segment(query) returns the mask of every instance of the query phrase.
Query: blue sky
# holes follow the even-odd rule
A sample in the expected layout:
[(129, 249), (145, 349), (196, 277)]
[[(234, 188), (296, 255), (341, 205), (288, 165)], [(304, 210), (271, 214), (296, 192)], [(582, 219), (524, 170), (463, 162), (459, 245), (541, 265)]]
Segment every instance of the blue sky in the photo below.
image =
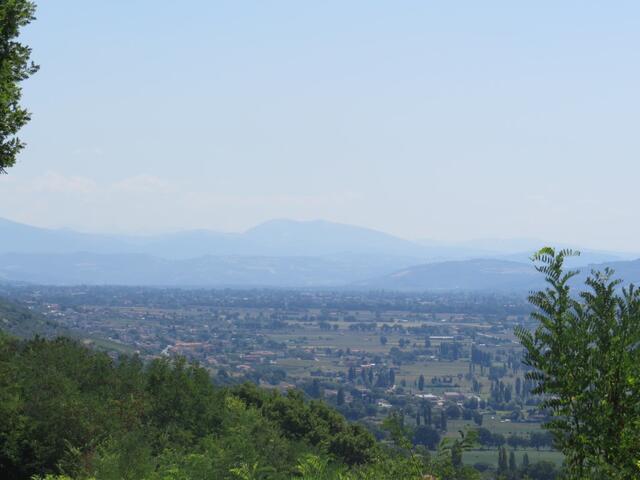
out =
[(90, 231), (152, 232), (191, 228), (238, 231), (270, 218), (324, 219), (367, 226), (410, 238), (456, 240), (489, 237), (536, 237), (601, 248), (640, 250), (637, 183), (640, 176), (638, 121), (640, 109), (640, 4), (636, 2), (542, 1), (537, 2), (319, 1), (244, 1), (58, 0), (39, 3), (38, 20), (24, 33), (42, 70), (24, 85), (25, 102), (35, 115), (23, 135), (29, 146), (9, 175), (0, 179), (0, 216), (28, 223)]

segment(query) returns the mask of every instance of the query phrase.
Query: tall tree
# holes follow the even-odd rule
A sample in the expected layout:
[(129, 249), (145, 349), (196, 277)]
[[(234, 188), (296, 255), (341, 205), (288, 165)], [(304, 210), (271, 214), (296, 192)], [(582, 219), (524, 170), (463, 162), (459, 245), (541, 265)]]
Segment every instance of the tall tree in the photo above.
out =
[(612, 280), (613, 271), (593, 272), (586, 282), (588, 289), (576, 295), (570, 287), (570, 281), (578, 272), (564, 270), (565, 257), (578, 254), (568, 250), (556, 251), (550, 248), (544, 248), (534, 256), (537, 270), (545, 275), (547, 287), (531, 295), (529, 300), (537, 309), (532, 315), (540, 324), (532, 333), (519, 326), (515, 331), (525, 350), (524, 363), (533, 368), (525, 377), (536, 384), (533, 393), (544, 395), (542, 406), (553, 413), (553, 420), (545, 426), (554, 434), (556, 443), (566, 456), (569, 478), (636, 478), (640, 473), (638, 462), (640, 458), (640, 346), (640, 291), (633, 286), (621, 288), (619, 280)]
[(30, 114), (20, 103), (23, 91), (19, 83), (28, 78), (40, 68), (30, 60), (31, 49), (17, 41), (21, 28), (27, 25), (35, 19), (35, 4), (27, 0), (2, 0), (0, 4), (0, 173), (4, 173), (7, 168), (14, 165), (18, 154), (26, 145), (17, 136), (20, 129), (27, 124), (30, 119)]
[(413, 436), (413, 444), (416, 445), (420, 444), (425, 446), (431, 450), (435, 450), (440, 442), (440, 435), (437, 430), (429, 426), (422, 425), (415, 429)]
[(504, 447), (500, 447), (498, 451), (498, 474), (500, 475), (504, 475), (507, 471), (508, 469), (508, 465), (506, 449)]
[(447, 417), (444, 410), (441, 410), (440, 423), (440, 429), (442, 432), (446, 432), (447, 430)]
[(425, 420), (425, 424), (427, 425), (431, 425), (432, 423), (432, 409), (430, 403), (427, 402), (423, 400), (422, 403), (423, 412), (423, 416)]

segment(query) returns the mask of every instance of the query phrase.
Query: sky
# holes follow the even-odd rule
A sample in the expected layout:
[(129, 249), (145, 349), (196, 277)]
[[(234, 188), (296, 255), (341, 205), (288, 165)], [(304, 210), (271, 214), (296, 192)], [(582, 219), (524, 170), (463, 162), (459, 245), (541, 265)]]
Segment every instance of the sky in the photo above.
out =
[(640, 251), (638, 211), (640, 83), (640, 3), (633, 1), (385, 1), (370, 0), (278, 1), (41, 0), (36, 20), (22, 35), (42, 70), (24, 84), (24, 101), (34, 116), (20, 136), (29, 144), (12, 170), (0, 178), (0, 217), (35, 225), (95, 232), (150, 233), (188, 229), (240, 231), (272, 218), (321, 219), (370, 227), (406, 238), (448, 240), (532, 237), (589, 247)]

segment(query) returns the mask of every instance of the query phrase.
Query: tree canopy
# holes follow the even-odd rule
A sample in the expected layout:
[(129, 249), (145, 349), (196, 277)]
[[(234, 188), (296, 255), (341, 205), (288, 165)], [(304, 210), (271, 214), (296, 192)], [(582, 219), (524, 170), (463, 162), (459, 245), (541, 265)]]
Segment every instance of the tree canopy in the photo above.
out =
[(566, 454), (568, 475), (575, 479), (597, 478), (624, 479), (640, 477), (640, 305), (640, 292), (635, 286), (622, 287), (620, 280), (613, 279), (613, 270), (593, 271), (586, 281), (586, 289), (578, 292), (572, 286), (578, 272), (564, 269), (565, 257), (578, 254), (569, 250), (556, 251), (545, 247), (534, 256), (537, 270), (545, 275), (547, 287), (532, 294), (529, 301), (538, 309), (532, 314), (540, 324), (533, 333), (519, 327), (515, 332), (525, 349), (524, 363), (533, 369), (526, 376), (537, 383), (534, 392), (546, 396), (542, 407), (552, 412), (553, 419), (547, 426), (555, 435), (556, 445)]
[(347, 422), (343, 416), (322, 401), (305, 399), (301, 391), (292, 390), (283, 394), (248, 383), (231, 387), (215, 387), (205, 369), (181, 359), (160, 358), (146, 364), (136, 357), (124, 356), (114, 359), (107, 354), (91, 350), (69, 338), (19, 340), (0, 334), (0, 478), (146, 479), (151, 480), (205, 478), (228, 479), (364, 479), (422, 479), (426, 473), (451, 471), (451, 475), (437, 475), (443, 479), (472, 479), (460, 463), (460, 455), (466, 443), (456, 441), (444, 449), (444, 458), (430, 464), (428, 456), (416, 456), (411, 442), (403, 438), (409, 451), (396, 451), (380, 443), (362, 426)]
[(40, 68), (30, 60), (31, 54), (31, 49), (16, 40), (20, 33), (21, 28), (27, 25), (35, 19), (35, 4), (28, 0), (2, 0), (0, 4), (0, 173), (5, 172), (7, 168), (13, 166), (20, 151), (24, 148), (25, 144), (17, 135), (21, 128), (29, 122), (31, 115), (20, 103), (22, 95), (22, 90), (20, 83), (35, 73)]

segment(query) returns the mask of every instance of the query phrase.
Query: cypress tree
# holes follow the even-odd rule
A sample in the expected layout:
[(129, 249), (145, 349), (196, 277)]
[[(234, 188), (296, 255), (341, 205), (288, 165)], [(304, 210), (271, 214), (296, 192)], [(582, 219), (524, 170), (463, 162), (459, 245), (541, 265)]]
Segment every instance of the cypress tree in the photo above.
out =
[(508, 464), (506, 450), (504, 447), (500, 447), (499, 451), (498, 452), (498, 472), (499, 474), (503, 474), (507, 471), (508, 467)]
[(440, 423), (440, 427), (441, 431), (446, 432), (447, 430), (447, 418), (445, 413), (443, 409), (441, 412)]
[(511, 472), (515, 472), (517, 470), (517, 466), (516, 459), (514, 451), (511, 451), (509, 455), (509, 469)]
[(432, 425), (433, 422), (432, 417), (432, 409), (430, 404), (426, 402), (425, 403), (425, 418), (428, 425)]

